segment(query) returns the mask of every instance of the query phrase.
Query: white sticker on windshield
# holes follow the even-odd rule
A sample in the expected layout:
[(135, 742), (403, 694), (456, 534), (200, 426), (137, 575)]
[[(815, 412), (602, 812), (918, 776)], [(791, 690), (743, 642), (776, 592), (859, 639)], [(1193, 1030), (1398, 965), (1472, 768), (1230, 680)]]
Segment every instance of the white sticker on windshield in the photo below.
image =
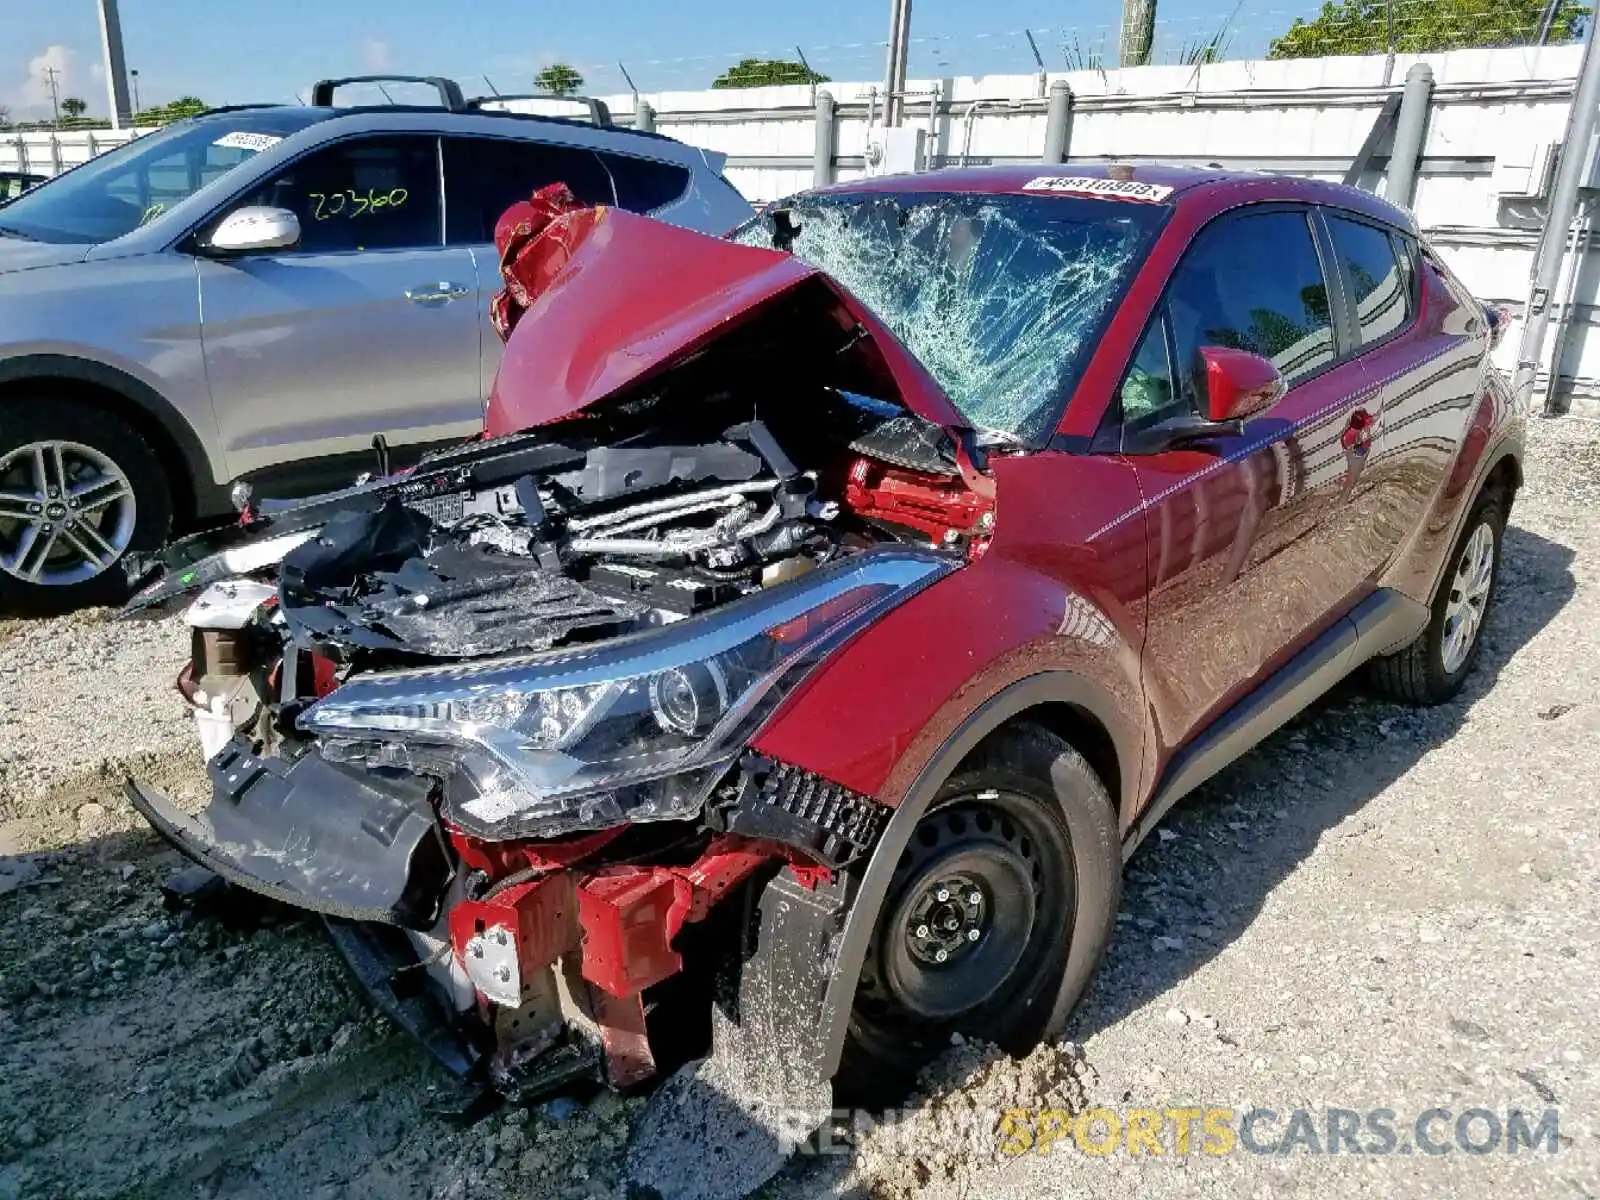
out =
[(217, 139), (212, 143), (217, 146), (257, 151), (264, 151), (282, 140), (281, 136), (240, 131), (234, 131)]
[(1173, 188), (1139, 181), (1089, 177), (1064, 177), (1046, 176), (1033, 179), (1024, 185), (1024, 191), (1051, 191), (1113, 199), (1123, 199), (1147, 202), (1161, 202), (1172, 194)]

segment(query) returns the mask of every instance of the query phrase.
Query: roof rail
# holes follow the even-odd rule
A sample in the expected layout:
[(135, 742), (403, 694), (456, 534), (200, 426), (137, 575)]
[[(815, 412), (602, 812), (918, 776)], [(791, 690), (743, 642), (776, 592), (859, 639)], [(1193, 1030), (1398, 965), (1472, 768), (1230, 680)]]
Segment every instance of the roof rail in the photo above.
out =
[(545, 91), (513, 94), (501, 94), (474, 97), (466, 102), (468, 109), (482, 111), (484, 107), (498, 102), (527, 100), (560, 101), (585, 105), (588, 109), (592, 123), (603, 128), (613, 127), (613, 123), (608, 106), (601, 100), (597, 98)]
[(284, 107), (284, 104), (276, 102), (255, 102), (220, 106), (207, 109), (195, 116), (207, 116), (240, 111)]
[(437, 76), (428, 77), (403, 75), (365, 75), (321, 80), (313, 85), (311, 102), (313, 107), (332, 107), (334, 91), (341, 87), (354, 84), (406, 83), (430, 85), (438, 91), (442, 107), (449, 112), (468, 112), (468, 106), (460, 86), (454, 80)]

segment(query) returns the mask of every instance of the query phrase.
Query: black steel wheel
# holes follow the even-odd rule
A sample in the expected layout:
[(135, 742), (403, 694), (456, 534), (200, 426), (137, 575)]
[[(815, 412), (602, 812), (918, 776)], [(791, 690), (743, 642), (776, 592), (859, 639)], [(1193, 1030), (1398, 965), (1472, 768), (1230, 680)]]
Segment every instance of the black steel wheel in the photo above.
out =
[(1010, 1052), (1023, 1053), (1074, 1003), (1108, 943), (1120, 894), (1120, 844), (1113, 806), (1098, 778), (1072, 746), (1041, 728), (1023, 725), (997, 733), (952, 776), (916, 827), (897, 864), (875, 926), (854, 1004), (840, 1077), (841, 1093), (857, 1100), (883, 1099), (905, 1087), (914, 1071), (950, 1043), (953, 1033), (997, 1043)]

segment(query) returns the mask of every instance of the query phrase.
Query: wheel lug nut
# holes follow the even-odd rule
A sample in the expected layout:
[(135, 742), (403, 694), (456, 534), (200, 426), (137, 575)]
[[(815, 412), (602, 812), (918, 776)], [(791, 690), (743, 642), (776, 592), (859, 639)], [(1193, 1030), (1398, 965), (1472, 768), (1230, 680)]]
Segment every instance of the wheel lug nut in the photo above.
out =
[(950, 893), (948, 889), (941, 888), (936, 894), (936, 899), (940, 902), (947, 902), (950, 897)]
[(936, 961), (941, 963), (946, 961), (948, 957), (948, 953), (945, 949), (940, 949), (936, 952), (935, 957)]
[(42, 512), (42, 505), (36, 503), (28, 505), (28, 510), (30, 514), (36, 514)]
[(980, 893), (974, 891), (968, 896), (969, 902), (973, 905), (977, 905), (981, 903), (982, 898)]
[(58, 498), (60, 494), (59, 488), (52, 486), (48, 488), (48, 494), (50, 498)]
[(926, 924), (917, 926), (916, 935), (919, 938), (926, 938), (930, 936), (930, 929)]
[(967, 930), (967, 940), (975, 942), (980, 938), (980, 931), (975, 928)]

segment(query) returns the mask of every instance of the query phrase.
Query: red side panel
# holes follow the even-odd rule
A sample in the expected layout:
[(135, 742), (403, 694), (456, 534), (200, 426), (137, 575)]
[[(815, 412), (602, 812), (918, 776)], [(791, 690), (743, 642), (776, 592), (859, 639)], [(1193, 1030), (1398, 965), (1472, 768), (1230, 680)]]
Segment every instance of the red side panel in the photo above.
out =
[(898, 804), (924, 764), (973, 711), (1008, 685), (1041, 672), (1064, 671), (1094, 683), (1106, 698), (1101, 720), (1123, 753), (1125, 799), (1137, 785), (1146, 724), (1139, 680), (1139, 650), (1144, 628), (1145, 545), (1143, 515), (1133, 470), (1124, 459), (1044, 453), (1021, 457), (992, 457), (996, 488), (993, 540), (985, 554), (875, 622), (796, 691), (755, 741), (755, 748), (890, 804)]

